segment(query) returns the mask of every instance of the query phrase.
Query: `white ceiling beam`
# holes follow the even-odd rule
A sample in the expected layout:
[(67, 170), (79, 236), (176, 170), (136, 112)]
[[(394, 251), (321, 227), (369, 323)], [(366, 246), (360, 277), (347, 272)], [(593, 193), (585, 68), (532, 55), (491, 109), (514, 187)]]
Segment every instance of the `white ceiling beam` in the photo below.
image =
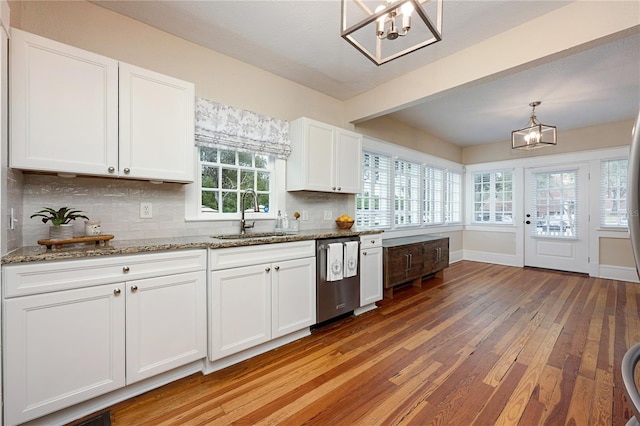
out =
[[(415, 70), (355, 97), (345, 101), (346, 122), (356, 123), (396, 111), (416, 104), (428, 97), (456, 87), (474, 82), (490, 80), (498, 75), (503, 76), (564, 56), (598, 45), (604, 39), (609, 42), (611, 37), (627, 35), (640, 32), (640, 1), (601, 1), (579, 0), (560, 8), (428, 65)], [(446, 12), (443, 20), (446, 26)]]

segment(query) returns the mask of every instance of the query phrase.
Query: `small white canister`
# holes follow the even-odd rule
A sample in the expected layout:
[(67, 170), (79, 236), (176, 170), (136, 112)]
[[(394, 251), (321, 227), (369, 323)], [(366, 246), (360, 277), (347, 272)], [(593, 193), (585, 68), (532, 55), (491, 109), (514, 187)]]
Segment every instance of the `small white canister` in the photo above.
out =
[(97, 236), (101, 234), (101, 221), (90, 220), (89, 221), (85, 221), (85, 236)]

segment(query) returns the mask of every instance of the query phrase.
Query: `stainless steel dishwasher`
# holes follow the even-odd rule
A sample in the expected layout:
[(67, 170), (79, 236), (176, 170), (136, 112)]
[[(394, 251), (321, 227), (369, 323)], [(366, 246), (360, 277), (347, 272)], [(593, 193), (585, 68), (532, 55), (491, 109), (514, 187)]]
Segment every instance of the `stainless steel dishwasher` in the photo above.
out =
[[(317, 301), (317, 323), (323, 322), (344, 314), (351, 312), (359, 306), (360, 292), (360, 266), (357, 258), (357, 270), (355, 275), (350, 277), (332, 281), (327, 280), (327, 256), (329, 244), (343, 244), (350, 241), (354, 241), (359, 242), (359, 236), (352, 236), (348, 237), (343, 237), (322, 239), (316, 240), (316, 273), (317, 277), (316, 281)], [(359, 251), (357, 257), (359, 257)]]

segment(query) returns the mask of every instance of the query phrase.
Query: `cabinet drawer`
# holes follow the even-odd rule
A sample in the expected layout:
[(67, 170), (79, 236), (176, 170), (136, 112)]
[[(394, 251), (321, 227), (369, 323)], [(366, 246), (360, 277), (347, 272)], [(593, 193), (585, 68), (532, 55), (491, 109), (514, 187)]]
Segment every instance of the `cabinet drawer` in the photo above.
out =
[(210, 268), (213, 270), (219, 270), (237, 267), (249, 266), (258, 264), (309, 257), (315, 256), (315, 240), (258, 245), (217, 249), (210, 249)]
[(206, 269), (206, 250), (190, 250), (126, 255), (122, 256), (110, 256), (64, 261), (30, 263), (6, 266), (2, 268), (5, 298), (70, 289), (158, 276), (197, 271)]
[(362, 235), (360, 238), (361, 243), (360, 246), (361, 249), (368, 249), (382, 246), (382, 237), (379, 235)]

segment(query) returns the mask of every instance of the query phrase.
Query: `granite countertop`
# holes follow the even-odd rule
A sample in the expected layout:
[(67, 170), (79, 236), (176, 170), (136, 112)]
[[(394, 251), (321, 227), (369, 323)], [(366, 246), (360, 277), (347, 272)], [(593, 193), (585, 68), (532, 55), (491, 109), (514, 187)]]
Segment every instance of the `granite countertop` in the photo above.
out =
[(184, 249), (224, 248), (309, 240), (347, 236), (355, 236), (381, 233), (381, 230), (365, 230), (361, 231), (333, 229), (323, 229), (319, 230), (307, 230), (283, 235), (251, 237), (228, 239), (209, 236), (190, 236), (170, 238), (156, 238), (140, 240), (119, 240), (115, 238), (109, 241), (109, 246), (97, 246), (93, 243), (77, 244), (65, 246), (58, 250), (47, 250), (45, 246), (25, 246), (11, 252), (2, 257), (1, 261), (3, 265), (29, 262), (48, 261), (67, 259), (78, 259), (90, 257), (140, 253)]

